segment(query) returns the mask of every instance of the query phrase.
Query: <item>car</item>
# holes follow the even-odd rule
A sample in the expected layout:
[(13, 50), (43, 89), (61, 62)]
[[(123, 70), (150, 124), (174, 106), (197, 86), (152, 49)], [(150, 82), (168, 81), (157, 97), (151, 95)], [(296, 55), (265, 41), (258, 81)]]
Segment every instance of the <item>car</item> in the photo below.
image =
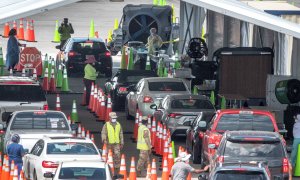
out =
[(186, 132), (186, 150), (190, 153), (192, 154), (192, 160), (194, 164), (198, 164), (201, 163), (201, 153), (203, 136), (204, 134), (202, 130), (201, 132), (199, 125), (202, 122), (200, 121), (205, 121), (208, 125), (215, 113), (214, 111), (203, 111), (205, 112), (200, 112), (196, 119), (192, 121), (189, 128)]
[(110, 79), (108, 79), (105, 85), (105, 93), (111, 95), (112, 104), (113, 106), (113, 110), (116, 110), (123, 109), (125, 105), (125, 100), (128, 93), (130, 89), (131, 89), (142, 79), (148, 77), (157, 77), (157, 75), (155, 72), (148, 70), (125, 70), (121, 69), (117, 71), (117, 73)]
[(161, 100), (167, 95), (176, 94), (192, 94), (183, 80), (179, 78), (156, 77), (152, 77), (150, 78), (145, 78), (141, 79), (128, 95), (126, 97), (125, 108), (125, 112), (128, 119), (132, 119), (136, 115), (137, 109), (144, 115), (152, 115), (155, 110), (150, 108), (150, 105), (154, 104), (159, 105)]
[(204, 174), (200, 175), (198, 179), (201, 180), (208, 180), (206, 179), (213, 180), (254, 180), (252, 179), (259, 180), (271, 180), (269, 168), (268, 167), (265, 163), (261, 162), (228, 162), (224, 163), (218, 163), (218, 165), (211, 170), (208, 176)]
[(202, 120), (199, 124), (200, 129), (198, 130), (204, 131), (201, 149), (201, 165), (208, 165), (214, 155), (215, 150), (208, 147), (209, 144), (214, 144), (218, 146), (220, 142), (225, 131), (246, 131), (244, 130), (260, 131), (279, 132), (276, 121), (272, 113), (268, 111), (259, 110), (251, 109), (226, 109), (224, 110), (218, 110), (210, 122), (208, 126), (206, 122)]
[[(240, 161), (245, 162), (266, 162), (271, 173), (271, 178), (273, 179), (276, 177), (280, 179), (288, 180), (291, 175), (290, 172), (291, 171), (290, 166), (288, 155), (286, 151), (286, 145), (284, 140), (282, 136), (277, 132), (255, 131), (228, 131), (224, 134), (216, 153), (212, 160), (211, 165), (213, 168), (217, 163), (236, 162)], [(209, 148), (213, 149), (216, 148), (215, 144), (208, 144)]]
[(44, 177), (51, 178), (53, 178), (53, 180), (74, 179), (78, 179), (97, 180), (104, 179), (108, 180), (112, 180), (116, 179), (121, 178), (120, 175), (118, 175), (112, 176), (112, 173), (108, 164), (104, 162), (98, 161), (97, 161), (75, 160), (77, 161), (66, 161), (59, 163), (59, 165), (54, 175), (52, 172), (48, 172), (44, 173)]
[(158, 107), (154, 104), (150, 107), (155, 110), (153, 117), (158, 121), (160, 121), (167, 126), (170, 131), (171, 137), (180, 136), (185, 136), (186, 132), (189, 128), (190, 122), (194, 120), (198, 116), (200, 112), (210, 112), (214, 113), (215, 109), (208, 97), (199, 95), (195, 95), (189, 94), (191, 95), (168, 95), (163, 99), (161, 103)]
[(50, 172), (54, 174), (60, 162), (67, 161), (75, 161), (79, 160), (92, 161), (102, 161), (101, 155), (95, 144), (88, 138), (68, 137), (54, 137), (44, 136), (42, 139), (38, 140), (32, 149), (31, 152), (25, 155), (23, 163), (25, 177), (28, 179), (38, 180), (53, 179), (51, 178), (45, 178), (44, 175), (46, 172)]
[[(41, 85), (38, 81), (34, 79), (29, 77), (9, 76), (0, 76), (0, 103), (1, 113), (9, 114), (15, 111), (20, 110), (48, 110), (48, 105), (45, 93), (42, 89)], [(0, 117), (0, 123), (6, 122), (6, 118), (2, 119), (2, 114)]]
[(65, 114), (59, 111), (31, 110), (26, 110), (24, 111), (16, 111), (11, 114), (8, 121), (7, 128), (4, 128), (3, 124), (0, 124), (0, 130), (5, 130), (4, 145), (4, 152), (6, 152), (7, 145), (11, 143), (11, 138), (14, 134), (18, 134), (20, 137), (20, 142), (23, 146), (26, 151), (30, 152), (35, 143), (41, 138), (46, 135), (57, 136), (66, 136), (73, 137), (72, 130), (76, 130), (77, 125), (70, 125), (67, 120)]
[(112, 59), (110, 51), (107, 48), (104, 41), (100, 38), (92, 38), (76, 37), (73, 38), (69, 38), (63, 47), (57, 46), (61, 50), (57, 55), (56, 64), (58, 65), (62, 63), (66, 66), (68, 76), (71, 76), (72, 73), (83, 72), (85, 64), (86, 57), (93, 55), (97, 61), (96, 66), (96, 71), (103, 73), (107, 77), (112, 77)]

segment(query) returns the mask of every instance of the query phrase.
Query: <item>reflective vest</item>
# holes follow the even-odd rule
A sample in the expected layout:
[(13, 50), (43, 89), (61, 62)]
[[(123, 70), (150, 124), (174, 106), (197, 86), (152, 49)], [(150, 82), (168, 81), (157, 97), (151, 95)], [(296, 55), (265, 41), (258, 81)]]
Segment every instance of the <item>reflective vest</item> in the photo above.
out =
[(137, 149), (142, 150), (150, 150), (150, 146), (149, 148), (145, 140), (144, 135), (144, 131), (147, 130), (149, 135), (149, 140), (150, 138), (150, 132), (148, 128), (144, 125), (141, 125), (138, 130), (138, 136), (137, 145)]
[(117, 121), (115, 128), (112, 126), (110, 122), (108, 123), (106, 123), (108, 136), (108, 143), (111, 144), (119, 144), (120, 142), (120, 133), (121, 127), (119, 123)]

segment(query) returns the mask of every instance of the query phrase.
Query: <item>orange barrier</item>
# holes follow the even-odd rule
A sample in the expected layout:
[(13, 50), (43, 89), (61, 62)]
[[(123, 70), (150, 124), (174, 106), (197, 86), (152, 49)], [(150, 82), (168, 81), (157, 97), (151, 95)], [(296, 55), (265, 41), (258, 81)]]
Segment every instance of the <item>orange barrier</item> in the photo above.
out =
[(136, 180), (137, 177), (136, 172), (135, 163), (135, 159), (133, 156), (131, 159), (130, 171), (129, 176), (129, 180)]
[(125, 156), (126, 155), (122, 154), (121, 159), (121, 163), (119, 175), (120, 174), (124, 176), (123, 180), (124, 178), (126, 180), (127, 178), (127, 173), (126, 169)]

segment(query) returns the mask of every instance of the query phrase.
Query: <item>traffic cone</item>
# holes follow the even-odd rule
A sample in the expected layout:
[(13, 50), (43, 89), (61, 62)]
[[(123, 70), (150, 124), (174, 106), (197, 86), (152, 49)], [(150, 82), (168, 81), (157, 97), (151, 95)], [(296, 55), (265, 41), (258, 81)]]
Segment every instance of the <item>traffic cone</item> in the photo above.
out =
[(167, 158), (163, 158), (163, 170), (161, 178), (161, 180), (169, 180), (169, 176), (168, 163)]
[(115, 17), (114, 24), (114, 30), (118, 29), (119, 27), (118, 19), (116, 18)]
[(92, 83), (90, 94), (89, 103), (88, 105), (88, 109), (91, 110), (92, 109), (94, 94), (93, 96), (94, 92), (94, 86), (95, 88), (94, 83)]
[(98, 117), (99, 119), (100, 113), (99, 115), (101, 104), (101, 100), (103, 93), (102, 95), (103, 92), (101, 88), (97, 90), (99, 91), (98, 92), (97, 101), (95, 113), (96, 117)]
[(85, 130), (84, 126), (83, 128), (82, 126), (82, 132), (81, 137), (84, 138), (86, 137)]
[(20, 175), (20, 179), (18, 180), (25, 180), (24, 174), (23, 170), (21, 170)]
[(112, 112), (112, 107), (110, 94), (109, 93), (107, 101), (107, 105), (105, 113), (105, 121), (108, 122), (109, 120), (109, 113)]
[(24, 67), (22, 70), (22, 75), (20, 76), (25, 77), (26, 77), (26, 72)]
[(174, 69), (178, 69), (182, 67), (181, 66), (179, 59), (179, 54), (177, 49), (175, 53), (175, 58)]
[(164, 124), (163, 129), (161, 136), (161, 148), (160, 151), (161, 149), (160, 154), (161, 155), (163, 156), (164, 154), (165, 145), (166, 133), (166, 127)]
[(80, 123), (78, 126), (77, 133), (77, 137), (81, 137), (82, 133), (82, 127)]
[(150, 57), (151, 56), (147, 55), (146, 68), (146, 70), (151, 70)]
[(157, 180), (157, 175), (156, 164), (156, 160), (154, 159), (152, 159), (151, 174), (151, 180)]
[(113, 150), (109, 149), (108, 157), (107, 164), (110, 166), (112, 174), (114, 174), (114, 164), (112, 155), (112, 151)]
[(110, 29), (108, 33), (108, 39), (107, 37), (109, 43), (110, 42), (112, 41), (112, 30)]
[(151, 144), (153, 148), (155, 146), (156, 134), (156, 120), (154, 116), (152, 121), (151, 136)]
[(9, 36), (10, 26), (9, 28), (9, 24), (10, 23), (6, 22), (3, 29), (4, 29), (3, 36), (5, 38), (7, 38)]
[(297, 176), (295, 177), (300, 176), (300, 145), (299, 143), (298, 148), (296, 160), (296, 163), (294, 172), (294, 176)]
[(72, 111), (71, 116), (71, 120), (75, 122), (76, 123), (78, 123), (79, 122), (78, 117), (76, 104), (76, 100), (73, 100)]
[(69, 115), (67, 118), (68, 124), (69, 124), (73, 123), (71, 121), (71, 117)]
[(164, 70), (163, 77), (168, 77), (168, 70), (165, 66)]
[(46, 69), (45, 72), (43, 80), (42, 87), (44, 91), (49, 91), (49, 87), (48, 76), (48, 69)]
[(198, 89), (196, 85), (193, 87), (193, 93), (194, 95), (198, 95)]
[(171, 5), (172, 9), (172, 22), (173, 24), (176, 23), (176, 17), (174, 4)]
[(95, 107), (97, 95), (97, 88), (98, 90), (97, 85), (96, 86), (95, 84), (94, 89), (92, 100), (92, 103), (90, 111), (93, 112), (95, 112)]
[(171, 142), (172, 146), (173, 158), (174, 158), (178, 157), (176, 156), (175, 145), (174, 141)]
[(138, 131), (139, 116), (139, 111), (137, 108), (136, 114), (134, 127), (133, 134), (133, 140), (136, 140)]
[(83, 93), (81, 105), (86, 105), (86, 87), (84, 87), (84, 92)]
[(61, 111), (60, 97), (58, 93), (57, 95), (56, 100), (56, 111)]
[(172, 145), (170, 142), (169, 146), (168, 157), (168, 169), (170, 173), (173, 165), (174, 165), (174, 161), (173, 152)]
[(102, 153), (102, 158), (105, 163), (107, 160), (107, 149), (106, 144), (103, 144)]
[(35, 39), (34, 25), (34, 21), (32, 19), (30, 24), (29, 22), (29, 31), (27, 32), (29, 32), (27, 41), (30, 42), (36, 42)]
[(33, 70), (33, 74), (32, 78), (35, 80), (37, 80), (37, 72), (35, 67)]
[(59, 64), (58, 71), (57, 71), (56, 86), (57, 88), (61, 88), (62, 86), (63, 77), (62, 66), (63, 65)]
[(96, 111), (98, 100), (99, 87), (98, 89), (97, 85), (94, 91), (94, 101), (93, 106), (91, 112), (95, 113)]
[[(148, 115), (148, 120), (147, 127), (150, 131), (151, 133), (151, 125), (152, 127), (151, 121), (151, 117), (152, 116)], [(151, 136), (150, 135), (150, 137), (151, 137)]]
[(1, 177), (3, 165), (2, 162), (2, 152), (0, 152), (0, 177)]
[(56, 22), (54, 33), (54, 37), (52, 42), (57, 43), (61, 42), (60, 41), (60, 36), (58, 31), (59, 27), (57, 19)]
[(94, 38), (95, 36), (95, 30), (94, 25), (94, 21), (92, 18), (90, 24), (90, 29), (89, 38)]
[(156, 154), (158, 154), (159, 150), (159, 142), (160, 128), (160, 122), (157, 123), (156, 131), (156, 135), (154, 145), (155, 143), (154, 149)]
[(153, 0), (153, 5), (159, 5), (159, 1), (157, 0)]
[(17, 25), (16, 21), (14, 19), (13, 24), (13, 29), (15, 29), (18, 33)]
[(13, 76), (13, 72), (12, 67), (9, 72), (9, 76)]
[(120, 69), (127, 69), (126, 60), (126, 51), (125, 46), (123, 46), (122, 51), (121, 61), (120, 65)]
[(171, 69), (169, 69), (168, 72), (168, 76), (167, 77), (169, 78), (173, 78), (173, 74)]
[(133, 156), (131, 159), (130, 171), (129, 176), (129, 180), (136, 180), (137, 177), (136, 172), (135, 163), (135, 159)]
[(15, 164), (13, 160), (11, 162), (10, 169), (9, 173), (10, 171), (9, 176), (9, 180), (12, 180), (13, 178), (14, 171), (15, 167)]
[(25, 41), (28, 41), (30, 37), (30, 21), (31, 20), (27, 19), (26, 28), (26, 32)]
[(221, 101), (221, 109), (226, 109), (226, 100), (224, 96), (222, 96)]
[(122, 154), (121, 159), (121, 163), (119, 175), (120, 174), (124, 176), (124, 178), (121, 178), (127, 180), (127, 173), (126, 169), (125, 156), (126, 155)]
[(64, 68), (63, 78), (61, 91), (64, 92), (69, 92), (69, 86), (67, 74), (66, 68)]
[(13, 173), (12, 180), (19, 180), (18, 173), (18, 167), (16, 166), (15, 165)]
[(101, 97), (101, 101), (99, 115), (99, 120), (101, 121), (105, 121), (105, 96), (104, 95)]
[(19, 41), (20, 40), (24, 40), (24, 31), (23, 18), (21, 18), (20, 21), (20, 25), (18, 33), (17, 33)]
[(133, 50), (134, 49), (130, 48), (129, 57), (128, 63), (127, 70), (133, 70), (134, 68), (134, 57)]
[(54, 74), (54, 68), (52, 68), (51, 73), (50, 85), (49, 90), (50, 92), (55, 93), (56, 91), (56, 86)]
[(88, 129), (86, 133), (86, 138), (91, 139), (90, 135), (90, 131)]
[(8, 156), (5, 156), (5, 163), (3, 177), (2, 179), (4, 180), (8, 180), (10, 175), (10, 173), (9, 168), (10, 170), (9, 164), (9, 160)]
[(214, 91), (211, 91), (210, 100), (210, 101), (215, 107), (215, 98)]
[(149, 163), (147, 167), (147, 171), (146, 180), (151, 180), (151, 164)]
[(5, 64), (4, 63), (3, 54), (2, 47), (0, 47), (0, 76), (4, 76), (4, 68)]
[(98, 38), (99, 38), (99, 32), (97, 31), (95, 31), (95, 37)]
[[(51, 76), (52, 69), (52, 65), (53, 61), (52, 63), (53, 60), (50, 58), (52, 57), (50, 57), (48, 65), (48, 78), (52, 77)], [(49, 80), (50, 82), (50, 79)]]
[(44, 62), (43, 67), (42, 76), (41, 77), (43, 78), (45, 74), (45, 72), (48, 67), (48, 54), (45, 54)]
[(92, 142), (94, 142), (95, 144), (94, 134), (91, 134), (91, 138)]

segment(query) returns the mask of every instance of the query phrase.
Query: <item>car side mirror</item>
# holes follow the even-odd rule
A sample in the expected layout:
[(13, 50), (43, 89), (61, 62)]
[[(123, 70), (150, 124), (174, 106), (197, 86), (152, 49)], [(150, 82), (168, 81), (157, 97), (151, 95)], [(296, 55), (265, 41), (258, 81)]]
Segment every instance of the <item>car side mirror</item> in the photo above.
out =
[(185, 126), (191, 126), (191, 121), (186, 121), (182, 124)]
[(206, 174), (201, 174), (198, 176), (198, 180), (207, 180), (208, 178)]
[(46, 172), (45, 174), (44, 172), (44, 177), (47, 178), (53, 178), (54, 176), (55, 175), (51, 172)]
[(211, 149), (216, 149), (217, 148), (216, 144), (208, 144), (208, 148)]
[(151, 109), (157, 110), (157, 105), (155, 104), (151, 104), (150, 106), (150, 110)]
[(115, 180), (119, 179), (123, 179), (124, 177), (124, 175), (120, 174), (116, 174), (118, 175), (114, 175), (113, 178)]
[(199, 130), (204, 131), (205, 131), (207, 126), (207, 122), (205, 121), (200, 121), (198, 124), (198, 126)]
[(56, 45), (58, 46), (55, 46), (55, 48), (61, 50), (61, 46), (60, 45)]
[(76, 124), (71, 124), (70, 126), (72, 131), (77, 131), (78, 127), (78, 125)]

